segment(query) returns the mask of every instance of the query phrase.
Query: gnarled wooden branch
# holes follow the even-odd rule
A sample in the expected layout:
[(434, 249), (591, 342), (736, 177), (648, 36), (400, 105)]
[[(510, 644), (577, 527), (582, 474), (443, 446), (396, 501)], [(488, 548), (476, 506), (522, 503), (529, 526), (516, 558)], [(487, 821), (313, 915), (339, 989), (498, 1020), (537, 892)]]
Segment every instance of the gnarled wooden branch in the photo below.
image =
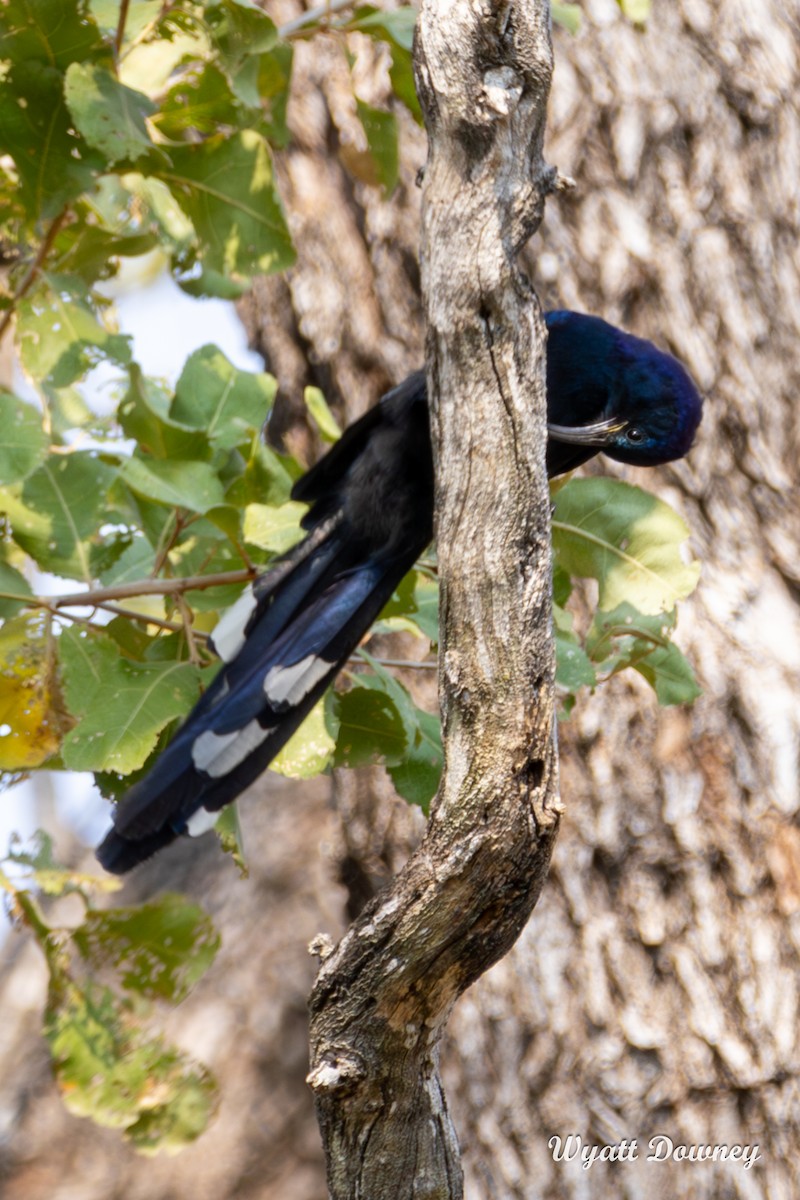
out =
[(458, 1148), (438, 1073), (437, 1046), (449, 1012), (462, 991), (510, 948), (525, 924), (542, 887), (558, 825), (550, 599), (549, 504), (544, 455), (546, 441), (542, 325), (536, 300), (516, 264), (516, 253), (535, 229), (554, 176), (542, 164), (541, 149), (551, 69), (548, 4), (543, 0), (498, 5), (485, 0), (427, 0), (420, 13), (416, 46), (417, 82), (431, 140), (424, 184), (422, 263), (428, 322), (428, 381), (433, 413), (441, 590), (440, 689), (445, 732), (446, 770), (426, 839), (392, 886), (367, 908), (335, 949), (328, 949), (311, 996), (312, 1062), (310, 1077), (326, 1148), (330, 1192), (334, 1200), (461, 1197), (462, 1190)]

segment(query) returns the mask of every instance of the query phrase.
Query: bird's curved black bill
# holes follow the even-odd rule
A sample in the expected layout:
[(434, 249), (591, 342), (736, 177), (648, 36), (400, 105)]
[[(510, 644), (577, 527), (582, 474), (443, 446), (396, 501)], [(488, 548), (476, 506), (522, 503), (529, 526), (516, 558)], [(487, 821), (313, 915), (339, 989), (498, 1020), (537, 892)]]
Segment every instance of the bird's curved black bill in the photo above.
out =
[(581, 426), (565, 426), (548, 423), (548, 434), (560, 442), (571, 444), (601, 447), (607, 445), (613, 436), (624, 429), (627, 423), (617, 418), (610, 418), (601, 421)]

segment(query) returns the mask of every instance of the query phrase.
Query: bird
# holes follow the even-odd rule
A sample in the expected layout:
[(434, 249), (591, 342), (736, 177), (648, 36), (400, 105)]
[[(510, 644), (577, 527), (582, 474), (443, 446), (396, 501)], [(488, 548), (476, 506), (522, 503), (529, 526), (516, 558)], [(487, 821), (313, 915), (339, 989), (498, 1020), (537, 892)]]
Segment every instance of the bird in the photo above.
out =
[[(210, 641), (223, 666), (152, 768), (118, 802), (110, 830), (96, 852), (98, 860), (108, 872), (123, 874), (184, 834), (197, 835), (213, 827), (221, 811), (263, 772), (318, 701), (433, 537), (434, 476), (425, 373), (417, 370), (370, 408), (294, 486), (291, 497), (310, 506), (301, 523), (306, 537), (250, 585), (216, 625)], [(650, 342), (623, 331), (595, 316), (557, 309), (544, 314), (547, 333), (546, 381), (548, 422), (547, 470), (550, 477), (571, 471), (600, 452), (622, 463), (650, 467), (680, 458), (689, 451), (701, 418), (703, 400), (682, 363)]]

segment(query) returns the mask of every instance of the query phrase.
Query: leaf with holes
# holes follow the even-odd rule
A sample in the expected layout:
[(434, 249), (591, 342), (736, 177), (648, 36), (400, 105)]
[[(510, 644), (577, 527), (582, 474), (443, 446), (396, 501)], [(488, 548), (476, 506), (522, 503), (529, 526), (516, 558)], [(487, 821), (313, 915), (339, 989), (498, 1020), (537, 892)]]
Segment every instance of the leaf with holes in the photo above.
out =
[(168, 893), (139, 907), (121, 908), (89, 913), (71, 935), (82, 957), (96, 971), (112, 965), (125, 989), (148, 998), (180, 1003), (210, 966), (219, 948), (220, 939), (209, 917), (198, 906), (188, 903), (184, 897)]
[(80, 379), (104, 358), (125, 366), (131, 359), (130, 340), (127, 336), (114, 333), (103, 325), (82, 282), (77, 278), (42, 273), (40, 285), (20, 304), (17, 325), (17, 333), (22, 363), (33, 378), (57, 388), (64, 388)]
[(53, 665), (53, 647), (47, 624), (40, 614), (7, 619), (0, 630), (0, 771), (22, 771), (41, 765), (57, 751), (65, 718), (56, 693)]
[(65, 577), (91, 581), (93, 577), (90, 558), (92, 543), (98, 539), (98, 530), (106, 509), (108, 493), (116, 477), (116, 470), (89, 451), (66, 454), (51, 453), (41, 467), (25, 481), (20, 496), (22, 507), (19, 519), (15, 519), (13, 508), (10, 504), (13, 539), (44, 569)]
[(7, 154), (14, 160), (19, 180), (17, 198), (24, 206), (28, 219), (33, 222), (55, 218), (65, 205), (93, 186), (95, 180), (106, 165), (104, 157), (89, 147), (74, 129), (63, 95), (61, 72), (41, 62), (19, 62), (5, 77), (0, 92), (0, 154)]
[(46, 456), (49, 440), (42, 427), (42, 414), (32, 406), (7, 393), (0, 392), (0, 428), (3, 432), (0, 441), (0, 484), (11, 483), (24, 479), (34, 471)]
[(91, 982), (79, 986), (61, 971), (52, 978), (43, 1031), (51, 1052), (56, 1079), (66, 1107), (75, 1115), (91, 1117), (98, 1125), (120, 1129), (140, 1150), (177, 1149), (195, 1139), (206, 1127), (217, 1103), (216, 1083), (206, 1069), (160, 1039), (148, 1037), (142, 1030), (141, 1021), (110, 989)]
[(89, 145), (102, 153), (110, 165), (124, 159), (133, 162), (154, 149), (145, 120), (155, 113), (157, 106), (145, 95), (120, 83), (111, 71), (100, 65), (76, 61), (71, 64), (66, 73), (64, 89), (67, 103), (76, 127)]
[(186, 714), (199, 697), (202, 675), (199, 669), (187, 663), (172, 661), (140, 663), (121, 657), (117, 644), (104, 634), (73, 628), (65, 631), (58, 640), (62, 685), (67, 706), (78, 722), (65, 739), (62, 752), (65, 765), (73, 770), (108, 771), (127, 774), (141, 766), (155, 746), (159, 733), (171, 721)]

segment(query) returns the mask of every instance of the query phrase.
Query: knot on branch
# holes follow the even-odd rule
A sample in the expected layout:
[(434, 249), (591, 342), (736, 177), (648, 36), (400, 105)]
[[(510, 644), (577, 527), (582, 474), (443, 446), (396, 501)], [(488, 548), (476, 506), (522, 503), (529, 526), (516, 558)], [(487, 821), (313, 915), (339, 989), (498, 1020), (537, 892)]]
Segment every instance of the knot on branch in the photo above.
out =
[(484, 93), (486, 101), (489, 107), (500, 116), (507, 117), (515, 110), (523, 93), (523, 84), (517, 72), (512, 67), (501, 67), (491, 68), (484, 73), (483, 80)]
[(318, 1096), (341, 1096), (353, 1091), (365, 1079), (367, 1072), (365, 1061), (350, 1048), (331, 1048), (323, 1056), (320, 1062), (314, 1066), (306, 1078), (306, 1082)]

